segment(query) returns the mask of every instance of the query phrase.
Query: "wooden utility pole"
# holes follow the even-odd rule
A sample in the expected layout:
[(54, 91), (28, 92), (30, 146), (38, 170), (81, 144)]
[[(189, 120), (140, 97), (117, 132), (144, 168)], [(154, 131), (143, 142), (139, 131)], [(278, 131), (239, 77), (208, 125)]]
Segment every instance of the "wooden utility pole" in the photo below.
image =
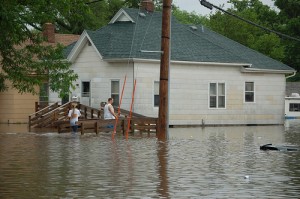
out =
[(169, 106), (169, 74), (170, 52), (170, 32), (171, 10), (171, 6), (172, 0), (163, 0), (162, 23), (161, 46), (162, 56), (161, 54), (160, 73), (160, 81), (159, 94), (160, 98), (159, 103), (159, 114), (158, 118), (157, 137), (159, 140), (164, 141), (167, 139), (168, 128), (169, 124), (168, 120), (169, 112), (168, 114)]

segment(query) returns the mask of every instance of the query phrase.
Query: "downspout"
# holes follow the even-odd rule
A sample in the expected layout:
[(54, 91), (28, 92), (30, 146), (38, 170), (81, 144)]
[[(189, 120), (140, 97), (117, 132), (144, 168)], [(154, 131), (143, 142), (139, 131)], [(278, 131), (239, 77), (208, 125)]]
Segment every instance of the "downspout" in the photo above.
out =
[(286, 77), (286, 79), (290, 78), (295, 76), (297, 71), (294, 71), (292, 75)]

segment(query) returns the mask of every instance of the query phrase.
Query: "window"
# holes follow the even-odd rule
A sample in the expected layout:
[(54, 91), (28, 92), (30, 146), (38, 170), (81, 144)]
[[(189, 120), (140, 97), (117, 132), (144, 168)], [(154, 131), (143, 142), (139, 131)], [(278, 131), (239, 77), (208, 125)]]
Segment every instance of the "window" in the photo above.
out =
[(119, 106), (119, 80), (112, 80), (111, 83), (111, 96), (114, 100), (113, 105), (115, 106)]
[(212, 108), (225, 108), (225, 83), (210, 83), (209, 88), (209, 107)]
[(81, 96), (84, 97), (90, 97), (90, 82), (88, 81), (84, 81), (83, 80), (82, 85), (81, 92), (82, 90)]
[(254, 102), (254, 82), (245, 82), (245, 102)]
[(48, 106), (49, 96), (49, 85), (48, 83), (44, 83), (40, 86), (39, 101), (39, 105), (41, 109), (47, 106)]
[(39, 100), (40, 102), (44, 102), (48, 103), (49, 93), (49, 84), (47, 83), (43, 83), (40, 87)]
[(298, 103), (290, 103), (289, 107), (289, 111), (292, 112), (296, 112), (300, 111), (300, 104)]
[(154, 84), (154, 107), (159, 107), (159, 81), (155, 81)]

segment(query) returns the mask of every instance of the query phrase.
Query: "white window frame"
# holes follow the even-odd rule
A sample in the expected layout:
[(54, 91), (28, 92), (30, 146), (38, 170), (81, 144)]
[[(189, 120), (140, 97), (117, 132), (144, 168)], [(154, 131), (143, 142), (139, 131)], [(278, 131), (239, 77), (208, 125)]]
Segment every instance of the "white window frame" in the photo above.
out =
[[(244, 103), (255, 103), (256, 101), (256, 97), (255, 86), (255, 82), (253, 81), (245, 81), (244, 84)], [(253, 93), (253, 101), (246, 101), (246, 92)], [(246, 91), (246, 83), (253, 83), (253, 91)]]
[[(226, 109), (227, 100), (226, 93), (227, 95), (226, 88), (226, 83), (223, 81), (219, 81), (221, 82), (209, 82), (208, 87), (208, 108), (211, 109)], [(210, 104), (210, 100), (212, 99), (210, 99), (212, 95), (210, 93), (211, 84), (216, 84), (216, 107), (211, 107)], [(219, 84), (224, 84), (224, 95), (219, 95)], [(224, 107), (219, 107), (219, 97), (222, 97), (220, 96), (224, 96)]]
[[(120, 93), (120, 79), (111, 79), (110, 84), (110, 91), (111, 95), (110, 95), (114, 100), (114, 106), (119, 106), (120, 96), (121, 98)], [(112, 91), (113, 87), (112, 89), (113, 82), (118, 82), (118, 93), (113, 93)], [(116, 98), (113, 96), (118, 95), (118, 99), (114, 99)]]
[[(90, 98), (91, 96), (91, 81), (90, 80), (84, 81), (82, 79), (81, 84), (81, 97), (86, 97)], [(84, 92), (84, 83), (89, 83), (89, 92)]]
[(156, 83), (158, 83), (158, 99), (159, 97), (159, 81), (154, 81), (153, 86), (153, 106), (154, 108), (158, 108), (159, 106), (158, 104), (156, 107), (155, 103), (155, 99), (156, 91), (155, 93), (156, 88), (155, 90)]

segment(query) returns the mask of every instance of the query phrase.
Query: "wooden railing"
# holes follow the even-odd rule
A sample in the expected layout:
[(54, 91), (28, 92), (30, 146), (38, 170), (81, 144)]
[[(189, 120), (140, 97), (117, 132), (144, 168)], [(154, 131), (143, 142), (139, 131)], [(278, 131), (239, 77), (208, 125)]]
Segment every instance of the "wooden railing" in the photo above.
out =
[[(57, 102), (40, 110), (34, 113), (29, 116), (29, 128), (57, 127), (60, 128), (58, 131), (64, 131), (65, 127), (69, 127), (68, 111), (70, 110), (72, 101), (65, 104), (60, 106), (59, 106)], [(83, 132), (87, 129), (93, 129), (96, 131), (110, 130), (105, 128), (105, 124), (107, 127), (107, 122), (110, 122), (110, 120), (103, 120), (103, 110), (90, 107), (82, 104), (78, 104), (78, 108), (81, 113), (81, 117), (79, 118), (79, 122), (82, 126)], [(154, 120), (143, 115), (135, 113), (132, 113), (131, 125), (131, 129), (135, 130), (146, 129), (151, 129), (156, 128), (156, 125), (150, 125), (149, 122)], [(129, 116), (129, 111), (124, 109), (120, 109), (121, 114), (119, 118), (124, 118), (120, 122), (123, 132), (126, 125), (124, 119)], [(115, 107), (115, 111), (117, 112), (117, 107)], [(156, 124), (156, 121), (151, 123)], [(96, 127), (92, 125), (98, 125)]]
[[(87, 133), (94, 133), (98, 134), (100, 132), (111, 132), (115, 129), (107, 127), (115, 125), (115, 120), (91, 119), (87, 120), (79, 120), (78, 124), (80, 133), (82, 134)], [(151, 132), (156, 133), (157, 127), (157, 123), (158, 119), (156, 118), (140, 117), (142, 118), (132, 118), (130, 122), (130, 126), (129, 131), (130, 133), (139, 132), (146, 132), (150, 133)], [(116, 131), (119, 132), (125, 133), (128, 127), (128, 118), (121, 117), (123, 118), (119, 118), (117, 125)], [(71, 131), (69, 122), (67, 121), (58, 121), (57, 124), (58, 133), (70, 132)]]
[(56, 103), (47, 107), (44, 108), (35, 113), (31, 114), (29, 117), (29, 128), (35, 127), (36, 128), (49, 127), (53, 127), (54, 126), (54, 122), (60, 120), (66, 120), (67, 118), (67, 114), (70, 107), (70, 102), (60, 106), (59, 107), (58, 103)]
[(103, 118), (103, 115), (101, 110), (91, 107), (81, 104), (80, 105), (79, 103), (78, 108), (81, 112), (82, 116), (80, 117), (86, 119)]

